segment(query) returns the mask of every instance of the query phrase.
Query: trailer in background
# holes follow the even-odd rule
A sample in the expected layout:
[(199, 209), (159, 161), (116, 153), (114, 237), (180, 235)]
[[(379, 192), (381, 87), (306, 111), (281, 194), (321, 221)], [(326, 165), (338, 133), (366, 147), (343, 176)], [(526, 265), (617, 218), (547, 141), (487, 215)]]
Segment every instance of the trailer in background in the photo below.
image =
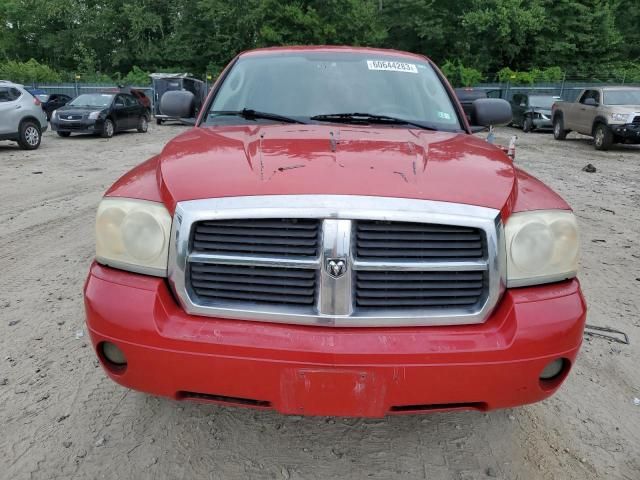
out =
[(161, 100), (163, 95), (168, 91), (187, 91), (193, 93), (193, 101), (189, 118), (196, 119), (206, 99), (207, 89), (204, 82), (193, 77), (189, 74), (185, 73), (152, 73), (150, 76), (152, 80), (154, 93), (153, 112), (158, 126), (167, 120), (181, 120), (165, 115), (162, 111), (162, 105)]

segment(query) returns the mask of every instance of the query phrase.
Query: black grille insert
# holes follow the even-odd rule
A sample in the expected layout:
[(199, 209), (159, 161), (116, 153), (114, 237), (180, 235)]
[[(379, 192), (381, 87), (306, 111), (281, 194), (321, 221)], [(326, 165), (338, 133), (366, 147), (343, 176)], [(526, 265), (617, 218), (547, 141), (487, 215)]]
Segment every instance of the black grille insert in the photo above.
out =
[(487, 404), (483, 402), (466, 402), (464, 403), (453, 403), (435, 404), (413, 405), (392, 406), (390, 410), (392, 412), (421, 412), (428, 411), (451, 410), (479, 410), (483, 411), (487, 410)]
[(421, 308), (425, 307), (438, 308), (456, 308), (476, 306), (485, 296), (485, 272), (481, 271), (366, 271), (356, 271), (356, 306), (364, 308)]
[(361, 259), (386, 259), (402, 261), (403, 259), (414, 260), (424, 260), (433, 259), (443, 261), (448, 259), (461, 260), (475, 260), (484, 258), (484, 236), (480, 229), (469, 227), (430, 224), (382, 221), (358, 221), (356, 229), (356, 256)]
[(273, 304), (286, 304), (311, 307), (315, 303), (316, 293), (316, 282), (317, 272), (313, 270), (273, 267), (260, 267), (237, 265), (191, 263), (189, 270), (190, 284), (195, 294), (201, 299), (206, 301), (229, 302), (241, 302), (244, 306), (248, 303)]
[(178, 400), (212, 401), (212, 402), (255, 407), (267, 408), (271, 406), (271, 402), (263, 400), (258, 400), (243, 398), (203, 393), (184, 391), (179, 391), (176, 396)]
[(285, 257), (316, 257), (318, 253), (319, 240), (319, 221), (315, 219), (243, 219), (241, 220), (220, 220), (199, 222), (195, 225), (192, 243), (192, 250), (209, 253), (239, 255), (249, 255), (266, 256), (275, 255)]

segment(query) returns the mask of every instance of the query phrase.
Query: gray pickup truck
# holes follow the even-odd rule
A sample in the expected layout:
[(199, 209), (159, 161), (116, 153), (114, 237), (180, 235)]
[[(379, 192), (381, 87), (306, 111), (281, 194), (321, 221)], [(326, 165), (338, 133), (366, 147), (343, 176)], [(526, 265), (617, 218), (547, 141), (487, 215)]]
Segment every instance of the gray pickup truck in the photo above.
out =
[(599, 150), (607, 150), (615, 143), (625, 143), (640, 144), (640, 87), (629, 87), (611, 86), (583, 90), (574, 102), (555, 102), (552, 111), (553, 132), (555, 140), (564, 140), (569, 132), (573, 131), (586, 135), (593, 136), (595, 148)]

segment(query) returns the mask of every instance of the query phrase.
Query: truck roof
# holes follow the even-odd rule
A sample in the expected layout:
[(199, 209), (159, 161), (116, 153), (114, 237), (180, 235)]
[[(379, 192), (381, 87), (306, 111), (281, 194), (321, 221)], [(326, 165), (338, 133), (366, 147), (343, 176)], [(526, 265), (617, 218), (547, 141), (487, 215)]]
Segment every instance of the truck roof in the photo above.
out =
[(429, 60), (429, 58), (423, 55), (389, 49), (366, 47), (338, 46), (325, 45), (321, 46), (296, 46), (270, 47), (254, 49), (240, 53), (239, 57), (244, 57), (264, 55), (281, 52), (302, 52), (306, 51), (311, 52), (341, 52), (364, 53), (369, 53), (377, 55), (392, 55), (401, 57), (418, 59), (423, 60)]
[(640, 89), (640, 86), (618, 85), (620, 86), (603, 86), (585, 87), (584, 90), (591, 90), (595, 89), (608, 90), (636, 90)]

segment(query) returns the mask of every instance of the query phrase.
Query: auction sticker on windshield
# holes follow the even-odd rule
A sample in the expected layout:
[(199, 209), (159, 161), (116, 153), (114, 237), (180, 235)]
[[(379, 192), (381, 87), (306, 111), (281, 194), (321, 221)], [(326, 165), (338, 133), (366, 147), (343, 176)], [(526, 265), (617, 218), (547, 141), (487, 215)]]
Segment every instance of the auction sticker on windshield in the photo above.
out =
[(369, 70), (393, 71), (397, 72), (418, 73), (416, 65), (414, 64), (392, 61), (374, 60), (367, 60), (367, 65)]

